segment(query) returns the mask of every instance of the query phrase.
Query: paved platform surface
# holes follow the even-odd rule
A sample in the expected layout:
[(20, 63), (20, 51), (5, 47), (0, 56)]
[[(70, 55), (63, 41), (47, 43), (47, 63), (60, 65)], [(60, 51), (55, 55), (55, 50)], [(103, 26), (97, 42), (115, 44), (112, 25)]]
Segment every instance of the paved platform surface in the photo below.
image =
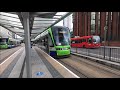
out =
[[(36, 46), (35, 46), (31, 48), (31, 59), (30, 57), (31, 70), (32, 78), (80, 78), (64, 66), (58, 62), (53, 58), (51, 57), (46, 53)], [(19, 49), (19, 50), (15, 52), (15, 56), (14, 54), (10, 56), (11, 57), (9, 61), (9, 57), (8, 59), (7, 62), (11, 62), (10, 63), (3, 72), (0, 76), (1, 76), (0, 78), (27, 78), (26, 66), (25, 57), (25, 47), (21, 47), (21, 49)]]
[(32, 73), (32, 78), (53, 78), (51, 74), (44, 63), (43, 62), (42, 60), (38, 55), (34, 48), (32, 49), (31, 50), (31, 59)]

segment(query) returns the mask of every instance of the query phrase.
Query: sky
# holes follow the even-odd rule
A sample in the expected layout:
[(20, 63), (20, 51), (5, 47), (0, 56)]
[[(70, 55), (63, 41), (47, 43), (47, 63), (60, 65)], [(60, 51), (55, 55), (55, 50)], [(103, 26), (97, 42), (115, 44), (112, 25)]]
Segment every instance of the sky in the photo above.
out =
[(23, 38), (18, 35), (15, 37), (19, 38)]
[(63, 20), (61, 21), (54, 26), (63, 26)]

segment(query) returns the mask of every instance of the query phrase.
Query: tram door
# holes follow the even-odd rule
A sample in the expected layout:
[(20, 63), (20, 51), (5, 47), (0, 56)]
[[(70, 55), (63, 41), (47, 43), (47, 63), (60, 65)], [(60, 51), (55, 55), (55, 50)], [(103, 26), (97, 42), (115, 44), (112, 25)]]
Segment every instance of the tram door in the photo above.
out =
[(48, 40), (48, 36), (46, 36), (45, 39), (45, 45), (44, 45), (46, 49), (47, 54), (49, 51), (49, 47)]
[(50, 34), (48, 34), (48, 51), (50, 55), (50, 51), (53, 51), (54, 49), (54, 45), (52, 40)]

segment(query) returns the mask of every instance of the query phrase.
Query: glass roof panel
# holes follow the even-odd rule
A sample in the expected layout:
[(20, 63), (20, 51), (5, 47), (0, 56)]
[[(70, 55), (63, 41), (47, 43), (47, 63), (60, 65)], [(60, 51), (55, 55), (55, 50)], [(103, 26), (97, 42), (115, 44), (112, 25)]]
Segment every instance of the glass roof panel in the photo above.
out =
[(32, 33), (41, 32), (43, 30), (37, 29), (36, 30), (32, 30)]
[(17, 26), (19, 25), (8, 23), (0, 22), (1, 23), (3, 24), (1, 25), (8, 25), (6, 26), (16, 27), (23, 28), (23, 26), (21, 25)]
[(15, 27), (13, 26), (17, 27), (17, 26), (21, 28), (23, 28), (23, 27), (17, 14), (12, 14), (8, 12), (9, 13), (4, 12), (0, 12), (0, 22), (2, 25), (6, 25), (10, 27), (11, 26)]
[(12, 17), (12, 15), (9, 16), (9, 14), (7, 15), (2, 14), (2, 12), (0, 12), (0, 19), (4, 19), (13, 21), (17, 21), (20, 22), (19, 18), (17, 17), (19, 16), (15, 17), (14, 18), (14, 13)]
[(45, 23), (54, 23), (56, 21), (34, 21), (34, 24), (38, 24)]
[(54, 21), (58, 19), (48, 18), (44, 18), (36, 17), (35, 16), (34, 21)]
[(0, 20), (0, 23), (2, 23), (6, 24), (4, 23), (9, 24), (14, 26), (15, 25), (21, 26), (22, 27), (21, 23), (12, 22), (8, 21), (4, 21)]
[[(35, 17), (34, 20), (33, 28), (36, 28), (45, 27), (47, 28), (43, 29), (43, 31), (53, 24), (61, 18), (69, 12), (58, 12), (51, 18), (41, 18)], [(35, 40), (39, 38), (41, 36), (43, 36), (47, 33), (44, 32), (39, 35), (37, 35), (37, 38), (36, 36)], [(42, 29), (39, 29), (39, 31), (42, 31)]]
[(62, 15), (62, 16), (68, 13), (69, 12), (57, 12), (56, 15)]
[[(30, 12), (31, 15), (33, 15), (34, 20), (33, 22), (31, 34), (32, 34), (32, 38), (33, 36), (35, 37), (37, 36), (46, 29), (52, 25), (57, 21), (63, 16), (69, 12), (32, 12), (34, 13)], [(20, 17), (20, 14), (18, 18), (18, 15), (17, 14), (19, 13), (15, 12), (0, 12), (0, 25), (5, 27), (9, 29), (14, 32), (19, 33), (19, 35), (23, 35), (24, 34), (24, 30), (21, 22), (19, 18)], [(42, 33), (41, 35), (43, 36), (43, 35), (47, 33)], [(38, 34), (35, 34), (36, 33)]]
[(13, 17), (18, 18), (18, 15), (9, 13), (10, 12), (0, 12), (0, 15), (3, 15)]
[(24, 33), (24, 30), (23, 29), (19, 29), (14, 27), (15, 28), (8, 28), (15, 32), (20, 32)]

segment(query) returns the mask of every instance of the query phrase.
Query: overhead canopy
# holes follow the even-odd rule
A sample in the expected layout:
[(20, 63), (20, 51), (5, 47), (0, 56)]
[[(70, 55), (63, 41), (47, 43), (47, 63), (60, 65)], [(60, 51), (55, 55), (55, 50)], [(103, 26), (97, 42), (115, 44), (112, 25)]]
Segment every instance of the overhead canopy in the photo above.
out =
[[(38, 35), (42, 34), (42, 32), (43, 32), (50, 27), (56, 24), (63, 19), (73, 13), (71, 12), (29, 12), (30, 28), (30, 33), (31, 39), (35, 39)], [(14, 33), (15, 33), (20, 36), (24, 38), (24, 31), (23, 22), (23, 18), (22, 16), (23, 12), (0, 12), (0, 26), (1, 26), (9, 30)]]

